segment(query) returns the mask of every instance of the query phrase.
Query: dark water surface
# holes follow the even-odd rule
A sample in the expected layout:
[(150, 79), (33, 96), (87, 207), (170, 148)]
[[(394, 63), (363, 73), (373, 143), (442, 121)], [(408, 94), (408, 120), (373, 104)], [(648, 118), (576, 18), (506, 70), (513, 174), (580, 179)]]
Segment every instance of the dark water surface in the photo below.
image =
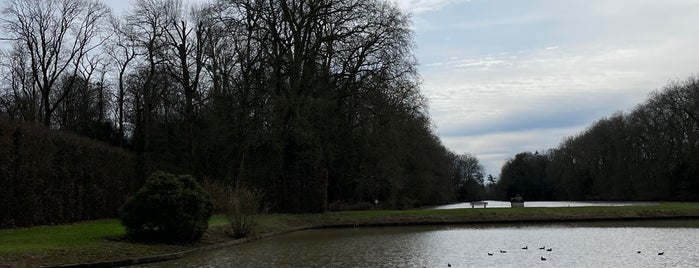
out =
[[(334, 229), (301, 231), (196, 255), (185, 259), (148, 265), (150, 267), (447, 267), (448, 263), (455, 267), (699, 267), (699, 220), (681, 221), (643, 221), (557, 224), (430, 226)], [(539, 250), (543, 246), (552, 251)]]

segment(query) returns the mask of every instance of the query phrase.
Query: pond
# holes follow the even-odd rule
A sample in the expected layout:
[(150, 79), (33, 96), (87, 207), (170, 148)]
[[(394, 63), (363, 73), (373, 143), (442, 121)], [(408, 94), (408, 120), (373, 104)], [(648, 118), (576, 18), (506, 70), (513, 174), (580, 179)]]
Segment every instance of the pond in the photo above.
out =
[(147, 265), (151, 267), (449, 267), (525, 267), (534, 265), (540, 267), (696, 267), (699, 262), (699, 251), (696, 246), (699, 239), (699, 220), (681, 221), (646, 221), (552, 224), (501, 225), (428, 226), (334, 229), (300, 231), (205, 253), (178, 260)]

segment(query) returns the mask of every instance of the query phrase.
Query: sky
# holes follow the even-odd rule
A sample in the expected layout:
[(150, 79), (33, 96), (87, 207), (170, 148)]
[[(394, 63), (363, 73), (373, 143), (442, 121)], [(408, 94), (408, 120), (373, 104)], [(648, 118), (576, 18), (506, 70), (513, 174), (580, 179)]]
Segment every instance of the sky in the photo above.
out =
[(660, 89), (670, 81), (686, 78), (699, 72), (699, 1), (689, 0), (469, 0), (393, 0), (399, 7), (412, 14), (417, 58), (422, 78), (422, 91), (429, 101), (429, 110), (437, 133), (446, 147), (459, 154), (468, 153), (475, 155), (485, 167), (486, 173), (497, 177), (506, 160), (523, 151), (542, 152), (556, 147), (566, 138), (581, 132), (594, 122), (619, 111), (629, 111), (647, 99), (649, 93)]
[[(429, 101), (429, 110), (436, 132), (446, 147), (458, 154), (469, 153), (475, 155), (485, 167), (485, 173), (499, 176), (501, 167), (507, 159), (522, 151), (541, 152), (558, 146), (565, 138), (579, 133), (596, 121), (619, 111), (629, 111), (646, 99), (649, 93), (662, 88), (668, 82), (699, 73), (699, 1), (694, 0), (389, 0), (394, 2), (403, 10), (412, 14), (416, 54), (422, 79), (422, 91)], [(118, 12), (126, 9), (131, 1), (105, 1)], [(186, 0), (190, 4), (198, 1)]]

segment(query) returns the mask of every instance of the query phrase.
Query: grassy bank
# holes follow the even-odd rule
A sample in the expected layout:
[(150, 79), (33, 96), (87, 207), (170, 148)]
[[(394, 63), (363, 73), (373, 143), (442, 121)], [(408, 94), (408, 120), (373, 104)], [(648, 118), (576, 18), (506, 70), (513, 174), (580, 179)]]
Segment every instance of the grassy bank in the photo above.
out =
[(202, 242), (192, 245), (172, 245), (131, 243), (122, 239), (125, 234), (125, 229), (116, 219), (88, 222), (69, 225), (45, 226), (6, 230), (0, 230), (0, 267), (31, 267), (102, 261), (172, 253), (210, 244), (218, 243), (225, 239), (220, 227), (227, 221), (221, 216), (215, 216), (210, 221), (210, 228)]
[[(443, 210), (382, 210), (343, 212), (332, 212), (321, 214), (272, 214), (260, 216), (258, 225), (254, 229), (253, 236), (310, 228), (318, 228), (428, 224), (510, 223), (574, 221), (589, 220), (627, 220), (677, 218), (699, 218), (699, 203), (666, 203), (662, 205), (622, 207), (576, 207), (554, 208), (491, 208)], [(28, 267), (127, 259), (185, 251), (230, 241), (225, 232), (225, 218), (219, 216), (212, 218), (209, 229), (200, 242), (190, 245), (170, 245), (133, 243), (121, 240), (126, 230), (115, 220), (107, 220), (63, 226), (47, 226), (0, 231), (0, 267)]]
[(293, 228), (322, 228), (345, 227), (378, 226), (436, 224), (504, 223), (551, 222), (576, 221), (623, 220), (657, 219), (674, 218), (699, 218), (699, 203), (665, 203), (660, 205), (646, 206), (590, 207), (527, 208), (489, 208), (438, 210), (381, 210), (338, 212), (309, 215), (292, 215), (276, 214), (266, 215), (261, 218), (258, 231), (267, 232)]

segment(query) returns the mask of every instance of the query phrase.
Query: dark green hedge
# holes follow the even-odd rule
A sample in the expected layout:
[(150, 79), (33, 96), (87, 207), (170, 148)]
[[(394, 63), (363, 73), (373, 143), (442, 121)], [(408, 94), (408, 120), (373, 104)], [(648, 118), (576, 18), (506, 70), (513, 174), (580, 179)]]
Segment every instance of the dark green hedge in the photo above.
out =
[(26, 226), (65, 223), (118, 216), (118, 209), (139, 186), (139, 181), (135, 173), (136, 157), (127, 151), (109, 146), (92, 140), (31, 125), (23, 124), (0, 118), (0, 228), (21, 227)]

